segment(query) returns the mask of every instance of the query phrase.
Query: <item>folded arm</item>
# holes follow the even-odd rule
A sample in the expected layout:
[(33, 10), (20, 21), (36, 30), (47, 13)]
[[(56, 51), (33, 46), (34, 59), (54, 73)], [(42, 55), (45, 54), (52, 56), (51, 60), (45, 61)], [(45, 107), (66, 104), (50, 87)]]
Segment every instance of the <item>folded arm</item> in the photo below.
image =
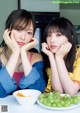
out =
[(38, 62), (34, 64), (32, 69), (30, 73), (26, 76), (23, 77), (20, 82), (20, 88), (25, 89), (23, 88), (35, 89), (40, 90), (42, 93), (44, 91), (46, 86), (45, 81), (43, 75), (43, 62), (41, 61), (39, 62)]
[(16, 88), (16, 83), (14, 79), (11, 78), (5, 66), (4, 68), (0, 69), (0, 97), (3, 97), (8, 95), (12, 92), (16, 90), (17, 86)]

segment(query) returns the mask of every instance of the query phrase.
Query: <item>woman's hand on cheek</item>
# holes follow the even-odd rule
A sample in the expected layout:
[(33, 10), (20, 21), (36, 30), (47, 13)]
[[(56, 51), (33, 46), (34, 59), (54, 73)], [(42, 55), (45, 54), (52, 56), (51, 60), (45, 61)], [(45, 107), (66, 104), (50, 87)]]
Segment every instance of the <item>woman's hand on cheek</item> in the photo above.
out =
[(38, 42), (39, 41), (35, 38), (31, 38), (33, 39), (28, 43), (21, 47), (21, 51), (27, 51), (33, 48)]
[(20, 53), (20, 48), (18, 44), (15, 40), (13, 33), (14, 32), (11, 32), (11, 36), (12, 46), (12, 51), (14, 52), (15, 51), (19, 51)]
[(53, 54), (49, 49), (49, 48), (47, 44), (48, 43), (43, 42), (45, 43), (42, 43), (42, 47), (41, 51), (44, 52), (47, 56), (51, 56), (49, 55)]
[(67, 43), (62, 44), (58, 51), (56, 52), (56, 56), (57, 55), (63, 58), (64, 56), (68, 54), (72, 46), (73, 45), (69, 42), (65, 42)]
[(11, 42), (10, 35), (10, 31), (7, 29), (4, 31), (3, 38), (7, 46), (11, 48)]
[(18, 51), (16, 50), (20, 50), (19, 49), (18, 45), (13, 36), (11, 31), (8, 29), (6, 29), (4, 33), (3, 38), (6, 44), (12, 51), (13, 52)]

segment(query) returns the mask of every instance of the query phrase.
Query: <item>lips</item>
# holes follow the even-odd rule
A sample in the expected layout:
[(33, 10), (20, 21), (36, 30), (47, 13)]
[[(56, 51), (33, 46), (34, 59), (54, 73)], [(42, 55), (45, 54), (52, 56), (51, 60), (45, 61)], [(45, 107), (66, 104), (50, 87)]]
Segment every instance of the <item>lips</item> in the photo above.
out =
[(22, 46), (26, 43), (22, 42), (18, 42), (17, 41), (18, 45)]
[(53, 49), (54, 49), (58, 46), (54, 45), (49, 46)]

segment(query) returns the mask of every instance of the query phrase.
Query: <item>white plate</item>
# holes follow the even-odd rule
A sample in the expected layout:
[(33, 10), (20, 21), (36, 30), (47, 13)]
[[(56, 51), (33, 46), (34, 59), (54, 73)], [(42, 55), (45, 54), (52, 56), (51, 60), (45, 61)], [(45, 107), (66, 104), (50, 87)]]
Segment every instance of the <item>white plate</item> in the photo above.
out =
[(45, 104), (40, 103), (39, 99), (37, 99), (37, 102), (41, 107), (53, 110), (67, 110), (72, 109), (78, 107), (80, 107), (80, 103), (71, 105), (68, 107), (59, 107), (61, 108), (57, 107), (50, 107), (43, 105)]

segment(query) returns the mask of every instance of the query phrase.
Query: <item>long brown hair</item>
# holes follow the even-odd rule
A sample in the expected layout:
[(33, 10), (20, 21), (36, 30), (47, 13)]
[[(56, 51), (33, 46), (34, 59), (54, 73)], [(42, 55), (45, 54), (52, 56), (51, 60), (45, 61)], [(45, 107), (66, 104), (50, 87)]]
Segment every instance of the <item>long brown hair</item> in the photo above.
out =
[[(11, 12), (6, 21), (5, 25), (5, 29), (10, 29), (10, 30), (14, 29), (19, 30), (23, 30), (24, 29), (31, 24), (32, 21), (34, 33), (32, 34), (34, 35), (36, 27), (36, 23), (34, 18), (32, 14), (28, 11), (23, 9), (18, 9), (20, 10), (15, 10)], [(0, 46), (1, 47), (3, 47), (3, 49), (1, 53), (0, 54), (5, 53), (6, 54), (8, 48), (7, 45), (6, 45), (4, 40), (3, 40)]]

